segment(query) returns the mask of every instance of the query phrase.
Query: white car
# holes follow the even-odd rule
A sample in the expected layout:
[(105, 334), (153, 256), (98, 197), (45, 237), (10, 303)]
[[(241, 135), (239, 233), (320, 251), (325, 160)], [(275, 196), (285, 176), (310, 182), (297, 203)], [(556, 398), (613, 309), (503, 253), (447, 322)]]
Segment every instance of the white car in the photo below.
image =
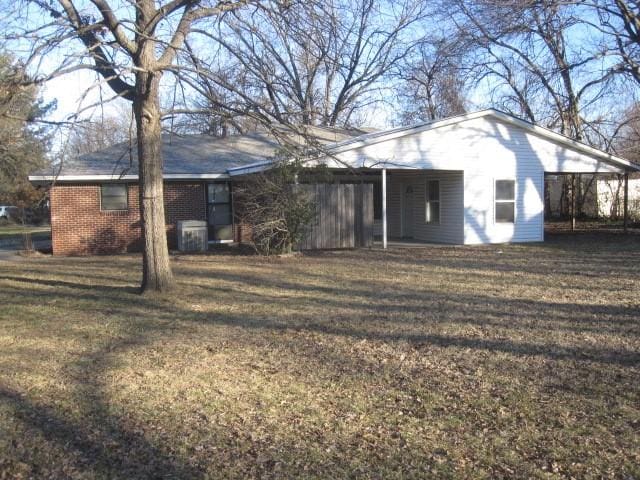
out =
[(17, 213), (17, 207), (13, 206), (6, 206), (0, 205), (0, 219), (9, 219)]

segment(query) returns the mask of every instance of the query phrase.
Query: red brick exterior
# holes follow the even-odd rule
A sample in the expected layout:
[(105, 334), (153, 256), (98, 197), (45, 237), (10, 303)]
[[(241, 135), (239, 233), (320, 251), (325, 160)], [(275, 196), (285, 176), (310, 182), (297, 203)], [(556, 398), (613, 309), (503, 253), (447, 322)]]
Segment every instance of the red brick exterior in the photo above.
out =
[(252, 230), (251, 226), (245, 223), (241, 223), (240, 219), (238, 218), (242, 213), (242, 205), (238, 200), (236, 196), (232, 196), (233, 206), (234, 215), (236, 216), (234, 219), (234, 241), (238, 243), (250, 243), (252, 240)]
[(246, 224), (236, 223), (234, 226), (234, 241), (240, 243), (250, 243), (252, 240), (252, 229), (250, 225)]
[[(128, 209), (124, 211), (101, 211), (100, 206), (100, 184), (58, 184), (51, 188), (50, 195), (53, 254), (58, 255), (79, 255), (116, 253), (141, 251), (141, 230), (139, 208), (138, 185), (128, 184)], [(165, 184), (164, 194), (169, 248), (177, 248), (176, 223), (180, 220), (206, 220), (206, 210), (205, 187), (204, 183), (192, 183), (173, 182)]]
[(177, 249), (177, 222), (183, 220), (207, 220), (206, 207), (205, 184), (201, 183), (182, 183), (173, 182), (169, 183), (165, 183), (164, 193), (165, 209), (169, 249)]

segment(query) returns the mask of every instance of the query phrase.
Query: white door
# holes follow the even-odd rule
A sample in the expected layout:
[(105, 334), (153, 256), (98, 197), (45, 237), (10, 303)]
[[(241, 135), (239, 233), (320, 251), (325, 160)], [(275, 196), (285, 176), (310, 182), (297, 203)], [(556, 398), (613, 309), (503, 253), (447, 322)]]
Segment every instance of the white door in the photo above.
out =
[(414, 198), (413, 188), (410, 184), (404, 187), (402, 206), (403, 205), (402, 237), (407, 238), (413, 238), (413, 228), (414, 220), (413, 218)]

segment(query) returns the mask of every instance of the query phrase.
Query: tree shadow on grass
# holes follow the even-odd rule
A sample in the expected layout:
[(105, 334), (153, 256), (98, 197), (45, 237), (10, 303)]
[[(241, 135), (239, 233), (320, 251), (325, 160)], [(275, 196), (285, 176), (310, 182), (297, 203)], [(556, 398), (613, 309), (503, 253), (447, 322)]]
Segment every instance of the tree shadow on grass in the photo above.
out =
[[(21, 423), (61, 449), (65, 452), (64, 459), (58, 459), (58, 465), (52, 466), (50, 455), (45, 455), (37, 462), (38, 451), (30, 451), (27, 458), (14, 458), (30, 465), (32, 477), (49, 476), (51, 466), (58, 475), (63, 472), (76, 471), (83, 477), (89, 472), (97, 478), (116, 478), (120, 479), (137, 478), (201, 478), (202, 474), (192, 467), (180, 462), (177, 457), (169, 455), (147, 440), (143, 434), (134, 432), (118, 425), (117, 419), (105, 414), (98, 414), (80, 421), (72, 421), (55, 407), (35, 404), (25, 395), (4, 386), (0, 386), (0, 401), (10, 407), (16, 417)], [(93, 406), (94, 415), (101, 402)], [(67, 461), (72, 465), (62, 465)]]
[[(224, 292), (235, 297), (239, 303), (260, 305), (264, 303), (275, 303), (287, 307), (290, 300), (302, 307), (335, 308), (366, 312), (369, 316), (373, 310), (390, 325), (403, 321), (397, 314), (408, 314), (406, 322), (419, 324), (421, 315), (428, 313), (432, 314), (428, 321), (438, 323), (437, 315), (442, 316), (442, 322), (504, 327), (511, 329), (541, 330), (540, 324), (551, 325), (551, 328), (573, 332), (599, 332), (640, 334), (640, 324), (637, 320), (638, 310), (636, 306), (608, 305), (589, 303), (573, 304), (531, 299), (508, 298), (480, 293), (475, 294), (455, 293), (455, 295), (444, 292), (405, 286), (396, 290), (381, 290), (382, 284), (375, 280), (361, 281), (338, 286), (331, 275), (315, 275), (314, 279), (321, 283), (307, 284), (305, 278), (297, 281), (293, 279), (287, 280), (284, 276), (246, 274), (218, 271), (214, 273), (217, 283), (211, 287), (192, 282), (191, 278), (207, 278), (211, 271), (189, 269), (187, 283), (212, 293)], [(538, 325), (528, 321), (537, 315)], [(262, 288), (266, 293), (254, 291)], [(574, 326), (562, 326), (571, 322)], [(494, 319), (503, 318), (502, 322)]]
[[(253, 328), (280, 329), (301, 329), (361, 339), (367, 338), (384, 341), (405, 340), (416, 344), (427, 343), (440, 346), (455, 346), (524, 355), (547, 356), (551, 359), (580, 359), (625, 365), (638, 364), (639, 355), (635, 352), (612, 351), (590, 347), (568, 348), (557, 345), (545, 345), (533, 343), (514, 343), (507, 340), (481, 339), (456, 336), (440, 336), (414, 331), (423, 328), (416, 316), (434, 310), (444, 315), (443, 323), (487, 326), (534, 331), (542, 328), (525, 321), (538, 314), (541, 323), (559, 331), (599, 333), (603, 332), (633, 334), (638, 324), (636, 307), (590, 304), (566, 304), (542, 301), (488, 297), (480, 294), (472, 295), (456, 294), (455, 301), (449, 296), (439, 292), (405, 289), (398, 292), (386, 292), (382, 300), (373, 281), (362, 281), (348, 287), (332, 286), (331, 279), (316, 274), (315, 278), (324, 280), (321, 285), (286, 280), (279, 278), (215, 271), (216, 280), (265, 289), (273, 289), (295, 293), (306, 292), (306, 296), (294, 299), (302, 306), (346, 308), (366, 312), (365, 318), (388, 324), (406, 323), (409, 330), (389, 334), (368, 328), (366, 324), (361, 324), (358, 329), (333, 323), (320, 322), (312, 315), (300, 314), (298, 323), (278, 322), (241, 316), (215, 316), (163, 306), (162, 317), (202, 321)], [(0, 279), (38, 284), (43, 286), (69, 288), (79, 291), (73, 296), (78, 299), (112, 301), (114, 307), (124, 299), (141, 307), (156, 309), (154, 300), (132, 295), (138, 290), (132, 286), (115, 287), (41, 278), (27, 280), (16, 275), (1, 275)], [(236, 291), (226, 288), (227, 294), (236, 296), (239, 303), (260, 306), (266, 302), (287, 304), (287, 297), (244, 292), (242, 287)], [(207, 278), (212, 272), (191, 268), (186, 271), (190, 278)], [(217, 292), (225, 287), (216, 285), (205, 289)], [(498, 317), (508, 319), (509, 323), (493, 320)], [(42, 292), (30, 292), (34, 296), (47, 296)], [(606, 325), (599, 325), (602, 317), (608, 318)], [(439, 323), (437, 317), (427, 321), (434, 324)], [(456, 305), (465, 306), (465, 311), (458, 311)], [(405, 320), (397, 313), (410, 315)], [(593, 321), (579, 320), (589, 316)], [(563, 325), (568, 322), (577, 324), (569, 326)]]
[[(65, 368), (72, 372), (71, 395), (83, 416), (79, 419), (54, 403), (37, 402), (14, 388), (0, 386), (0, 402), (8, 405), (22, 424), (58, 447), (81, 475), (108, 478), (202, 478), (204, 474), (199, 465), (172, 449), (172, 437), (164, 444), (150, 438), (126, 417), (115, 413), (103, 381), (104, 374), (116, 368), (115, 358), (145, 347), (156, 339), (170, 336), (174, 330), (169, 322), (173, 319), (183, 324), (204, 324), (240, 327), (255, 333), (252, 337), (255, 341), (263, 337), (262, 332), (298, 332), (342, 337), (355, 342), (363, 340), (409, 346), (419, 352), (437, 349), (451, 350), (467, 355), (498, 352), (520, 360), (519, 367), (525, 369), (529, 358), (574, 363), (574, 369), (599, 373), (609, 368), (636, 368), (640, 363), (640, 353), (635, 351), (528, 341), (429, 332), (430, 323), (415, 325), (416, 319), (428, 306), (439, 305), (445, 311), (454, 307), (456, 302), (442, 294), (415, 289), (379, 296), (374, 279), (336, 286), (327, 275), (315, 274), (316, 285), (306, 285), (302, 282), (212, 270), (185, 269), (190, 278), (216, 278), (220, 283), (190, 294), (186, 300), (197, 301), (199, 294), (216, 295), (232, 284), (241, 286), (235, 293), (232, 288), (223, 291), (256, 314), (203, 312), (188, 310), (183, 303), (157, 302), (134, 295), (135, 288), (129, 286), (97, 285), (49, 278), (23, 279), (18, 274), (4, 275), (0, 278), (20, 285), (26, 282), (45, 288), (35, 291), (13, 287), (17, 299), (25, 304), (65, 299), (100, 303), (95, 306), (113, 308), (124, 314), (131, 305), (146, 309), (148, 318), (141, 320), (132, 318), (130, 328), (120, 333), (119, 337), (72, 360)], [(459, 295), (455, 301), (470, 305), (474, 315), (458, 315), (446, 321), (452, 323), (497, 326), (516, 329), (530, 311), (551, 317), (551, 322), (576, 321), (574, 317), (590, 315), (633, 326), (637, 319), (632, 308), (597, 305), (558, 305), (551, 302), (503, 299), (489, 307), (486, 303), (499, 301), (480, 295)], [(294, 320), (286, 314), (265, 315), (259, 310), (265, 301), (286, 306), (281, 297), (242, 291), (242, 286), (305, 293), (301, 305), (314, 307), (299, 313)], [(300, 357), (300, 361), (333, 374), (337, 378), (359, 368), (360, 364), (344, 368), (349, 359), (341, 357), (341, 349), (328, 347), (321, 359)], [(320, 314), (328, 308), (350, 308), (365, 312), (358, 321), (337, 316), (326, 318)], [(562, 386), (575, 395), (584, 394), (586, 386), (578, 379), (568, 378)], [(283, 342), (282, 347), (311, 356), (313, 351), (297, 344), (299, 338), (293, 337), (290, 344)], [(375, 380), (380, 368), (372, 359), (362, 370)], [(225, 442), (236, 433), (222, 431), (213, 426), (213, 438)], [(29, 452), (25, 462), (51, 462), (51, 457), (39, 457), (39, 452)], [(272, 451), (263, 445), (253, 450), (275, 462)], [(278, 448), (291, 450), (295, 447), (280, 439)], [(496, 322), (495, 317), (506, 316), (514, 325)], [(237, 458), (249, 463), (253, 457), (239, 453)], [(293, 450), (302, 457), (309, 452)], [(408, 323), (398, 332), (398, 323)], [(409, 314), (405, 320), (396, 313)], [(340, 456), (342, 466), (349, 461)], [(34, 469), (33, 476), (39, 476), (40, 471)]]
[[(183, 323), (196, 322), (216, 323), (195, 313), (165, 305), (161, 307), (149, 305), (149, 319), (139, 320), (132, 318), (129, 330), (95, 349), (76, 357), (63, 368), (70, 378), (68, 393), (71, 401), (66, 405), (59, 406), (56, 401), (34, 400), (31, 395), (5, 385), (0, 385), (0, 404), (9, 408), (29, 437), (40, 437), (53, 446), (52, 450), (41, 452), (33, 449), (29, 451), (15, 449), (7, 453), (13, 460), (29, 465), (29, 476), (61, 478), (65, 477), (123, 479), (146, 478), (197, 479), (206, 477), (205, 470), (220, 462), (220, 458), (208, 458), (209, 464), (202, 464), (202, 459), (193, 459), (176, 450), (170, 435), (163, 444), (155, 437), (146, 433), (133, 412), (130, 420), (126, 411), (121, 415), (115, 412), (105, 384), (105, 374), (118, 368), (117, 359), (134, 351), (143, 349), (152, 342), (171, 335), (175, 328), (165, 320), (174, 317)], [(236, 453), (231, 453), (231, 460), (242, 464), (220, 464), (220, 477), (226, 477), (226, 472), (246, 472), (251, 477), (251, 472), (261, 472), (268, 476), (270, 467), (277, 464), (279, 452), (293, 452), (302, 460), (315, 461), (300, 443), (292, 439), (278, 438), (268, 443), (253, 443), (250, 432), (233, 430), (243, 426), (209, 425), (208, 438), (223, 447), (243, 443)], [(86, 294), (94, 299), (97, 286), (84, 286), (85, 293), (77, 286), (63, 296), (76, 297)], [(128, 302), (138, 296), (115, 289), (110, 301)], [(242, 316), (228, 316), (225, 321), (229, 326), (243, 326)], [(52, 289), (38, 294), (52, 298), (61, 296), (59, 290)], [(349, 458), (341, 456), (337, 461), (342, 468), (349, 468)], [(24, 296), (25, 305), (34, 300), (32, 292), (26, 291)], [(327, 465), (317, 464), (317, 468), (330, 476)], [(346, 362), (335, 359), (343, 369)], [(231, 475), (241, 479), (244, 474)]]
[[(64, 308), (67, 303), (82, 309), (85, 302), (92, 305), (92, 310), (108, 314), (116, 310), (124, 315), (132, 313), (131, 307), (146, 308), (151, 312), (158, 309), (159, 316), (150, 315), (148, 319), (130, 318), (131, 323), (103, 338), (101, 334), (86, 337), (87, 344), (78, 353), (69, 355), (69, 361), (62, 369), (68, 377), (64, 403), (60, 407), (55, 400), (36, 400), (21, 389), (12, 388), (8, 384), (0, 385), (0, 405), (9, 408), (16, 420), (21, 424), (27, 438), (42, 438), (52, 446), (53, 450), (23, 449), (20, 444), (29, 445), (29, 441), (15, 442), (13, 452), (2, 452), (11, 461), (27, 465), (29, 469), (27, 476), (35, 478), (103, 478), (107, 479), (160, 478), (202, 478), (202, 471), (173, 451), (171, 441), (161, 445), (153, 441), (126, 416), (126, 412), (121, 416), (114, 412), (103, 383), (104, 375), (117, 366), (112, 362), (116, 355), (142, 348), (157, 335), (169, 335), (173, 328), (169, 321), (162, 321), (161, 309), (150, 299), (140, 297), (133, 286), (91, 285), (79, 282), (40, 277), (30, 278), (4, 274), (0, 276), (0, 281), (15, 282), (15, 286), (4, 286), (3, 291), (14, 298), (14, 307), (26, 307), (46, 305), (52, 302)], [(69, 335), (78, 336), (73, 325), (70, 330), (58, 323), (47, 328), (48, 318), (38, 318), (44, 324), (40, 335), (46, 340), (60, 338), (65, 345)], [(24, 374), (39, 375), (39, 362), (47, 362), (46, 353), (40, 352), (29, 359), (23, 358), (16, 364)], [(15, 375), (17, 370), (7, 363), (5, 372)], [(29, 362), (34, 371), (28, 372), (25, 362)], [(61, 451), (63, 456), (52, 455), (52, 451)]]
[(3, 280), (31, 285), (35, 284), (48, 287), (55, 287), (68, 288), (86, 291), (86, 290), (99, 291), (101, 295), (107, 296), (112, 295), (118, 295), (122, 293), (129, 294), (140, 293), (140, 288), (132, 286), (117, 286), (101, 284), (99, 285), (90, 285), (83, 283), (66, 281), (64, 280), (57, 280), (42, 278), (35, 279), (31, 278), (25, 278), (17, 276), (5, 275), (0, 275), (0, 280)]

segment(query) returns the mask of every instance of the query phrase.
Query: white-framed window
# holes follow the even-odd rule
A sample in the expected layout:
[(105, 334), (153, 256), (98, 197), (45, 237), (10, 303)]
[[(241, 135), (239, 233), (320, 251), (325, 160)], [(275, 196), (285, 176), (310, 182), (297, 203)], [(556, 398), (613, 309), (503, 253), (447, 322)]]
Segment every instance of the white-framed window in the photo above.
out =
[(495, 188), (494, 192), (495, 204), (495, 223), (515, 223), (515, 194), (516, 184), (515, 180), (509, 179), (495, 180)]
[(128, 209), (128, 190), (126, 184), (102, 184), (100, 190), (100, 207), (102, 211), (122, 211)]
[(426, 182), (425, 201), (426, 199), (425, 207), (426, 223), (435, 224), (440, 224), (440, 180), (429, 180)]

